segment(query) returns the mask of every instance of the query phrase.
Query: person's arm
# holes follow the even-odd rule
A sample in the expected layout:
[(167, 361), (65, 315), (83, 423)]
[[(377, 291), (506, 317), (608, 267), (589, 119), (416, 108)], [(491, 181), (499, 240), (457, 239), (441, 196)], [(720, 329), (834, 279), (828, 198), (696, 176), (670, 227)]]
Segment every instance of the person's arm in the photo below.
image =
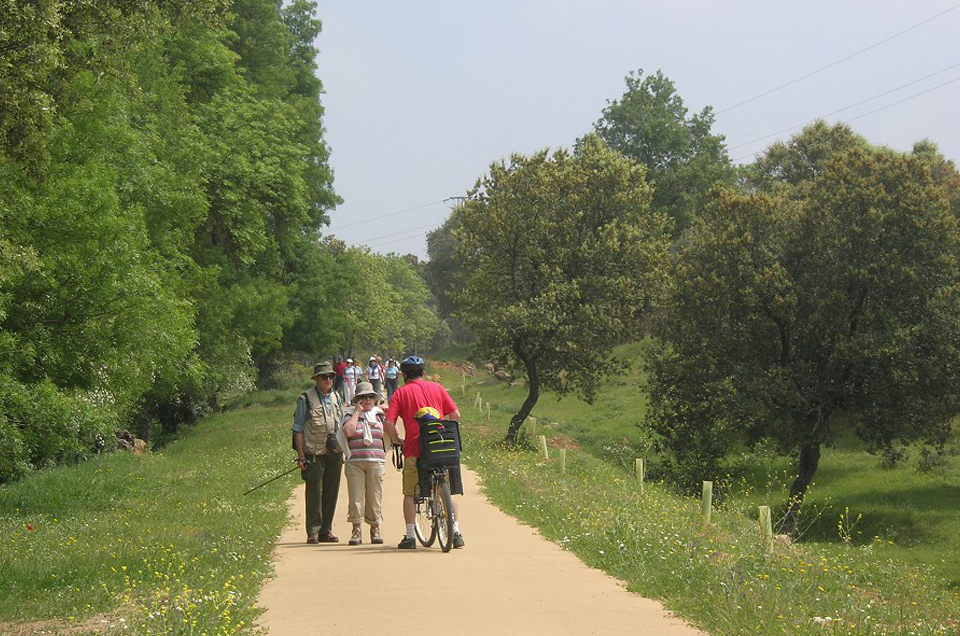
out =
[(388, 436), (393, 444), (402, 444), (403, 440), (399, 437), (395, 423), (396, 422), (387, 418), (384, 423), (385, 432)]
[(294, 416), (293, 431), (293, 436), (294, 444), (297, 455), (297, 462), (300, 470), (306, 470), (306, 458), (304, 448), (303, 432), (306, 415), (306, 407), (304, 399), (298, 399)]
[(348, 414), (345, 414), (344, 420), (342, 424), (344, 433), (347, 437), (352, 437), (356, 432), (360, 414), (362, 410), (359, 406), (354, 406), (352, 412)]
[(443, 419), (450, 420), (454, 420), (459, 422), (461, 418), (461, 415), (458, 408), (454, 408), (450, 413), (445, 414)]

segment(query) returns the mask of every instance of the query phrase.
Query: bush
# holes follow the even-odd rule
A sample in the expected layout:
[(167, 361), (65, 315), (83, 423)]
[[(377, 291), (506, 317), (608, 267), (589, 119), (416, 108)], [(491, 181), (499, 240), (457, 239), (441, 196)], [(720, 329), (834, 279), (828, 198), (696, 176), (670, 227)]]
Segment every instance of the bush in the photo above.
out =
[(99, 452), (113, 438), (117, 417), (116, 409), (109, 403), (100, 403), (91, 396), (83, 393), (72, 394), (58, 388), (49, 379), (26, 386), (6, 377), (0, 385), (0, 431), (4, 443), (0, 449), (0, 483), (12, 481), (32, 469), (79, 461)]

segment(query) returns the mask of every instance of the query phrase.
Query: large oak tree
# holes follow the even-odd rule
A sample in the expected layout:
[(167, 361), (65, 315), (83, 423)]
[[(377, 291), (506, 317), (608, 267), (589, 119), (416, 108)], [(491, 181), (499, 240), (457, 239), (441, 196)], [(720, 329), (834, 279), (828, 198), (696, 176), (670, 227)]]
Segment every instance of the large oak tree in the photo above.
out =
[(610, 369), (609, 356), (613, 346), (637, 334), (644, 298), (657, 293), (663, 282), (671, 224), (666, 216), (649, 212), (650, 192), (643, 167), (608, 149), (598, 137), (590, 134), (573, 151), (539, 152), (531, 156), (513, 155), (508, 162), (494, 162), (458, 210), (457, 253), (462, 262), (460, 293), (456, 295), (462, 321), (476, 334), (475, 346), (482, 355), (527, 377), (529, 394), (511, 422), (505, 439), (512, 443), (543, 388), (562, 394), (575, 391), (590, 401)]
[(662, 348), (651, 367), (651, 419), (691, 481), (715, 477), (721, 458), (734, 440), (768, 438), (796, 457), (796, 477), (792, 484), (788, 522), (792, 520), (818, 467), (822, 447), (833, 440), (841, 420), (854, 426), (857, 434), (877, 449), (888, 447), (896, 440), (940, 439), (957, 409), (960, 374), (960, 235), (943, 190), (933, 184), (926, 161), (868, 145), (838, 129), (827, 137), (847, 139), (823, 154), (807, 152), (826, 131), (820, 125), (800, 135), (789, 147), (779, 146), (760, 163), (777, 184), (746, 195), (720, 189), (676, 256), (668, 311), (656, 325)]

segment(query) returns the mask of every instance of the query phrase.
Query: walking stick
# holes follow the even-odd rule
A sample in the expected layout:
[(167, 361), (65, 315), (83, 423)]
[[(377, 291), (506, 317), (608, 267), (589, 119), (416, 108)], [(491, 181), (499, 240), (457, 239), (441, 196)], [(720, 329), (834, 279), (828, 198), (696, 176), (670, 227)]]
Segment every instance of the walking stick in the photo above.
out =
[(286, 471), (285, 471), (250, 489), (242, 494), (245, 495), (282, 477), (298, 469), (300, 465), (295, 465), (295, 466)]

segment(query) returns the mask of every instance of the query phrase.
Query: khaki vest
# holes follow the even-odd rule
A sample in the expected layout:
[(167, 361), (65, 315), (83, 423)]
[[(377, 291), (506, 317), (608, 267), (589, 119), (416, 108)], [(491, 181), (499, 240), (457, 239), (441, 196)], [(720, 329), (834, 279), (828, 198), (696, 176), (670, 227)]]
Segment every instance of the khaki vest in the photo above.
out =
[(307, 409), (303, 433), (305, 453), (309, 455), (326, 454), (326, 439), (328, 434), (336, 432), (343, 415), (343, 409), (339, 396), (335, 391), (331, 391), (331, 409), (326, 409), (323, 398), (319, 395), (317, 387), (312, 387), (300, 396), (305, 400)]

